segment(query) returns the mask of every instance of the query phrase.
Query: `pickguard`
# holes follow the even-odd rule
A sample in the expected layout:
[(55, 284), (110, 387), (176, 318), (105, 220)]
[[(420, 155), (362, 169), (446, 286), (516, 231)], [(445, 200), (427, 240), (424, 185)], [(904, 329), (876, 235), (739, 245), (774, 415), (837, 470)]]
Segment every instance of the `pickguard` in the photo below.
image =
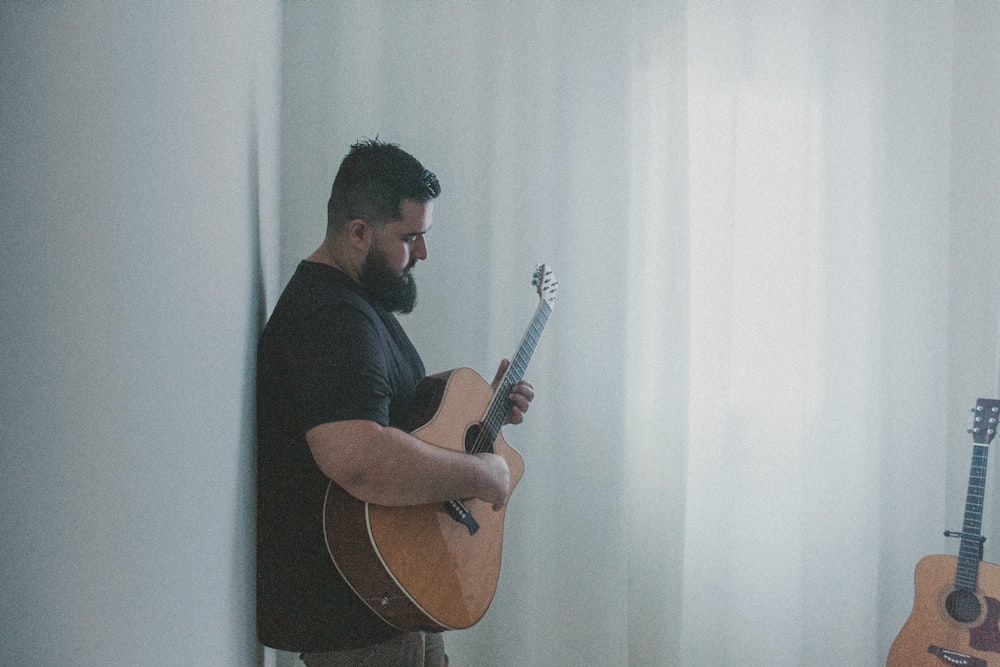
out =
[(985, 597), (987, 605), (987, 613), (983, 623), (977, 627), (970, 630), (970, 646), (976, 650), (1000, 653), (1000, 630), (998, 626), (1000, 622), (1000, 601), (991, 597)]

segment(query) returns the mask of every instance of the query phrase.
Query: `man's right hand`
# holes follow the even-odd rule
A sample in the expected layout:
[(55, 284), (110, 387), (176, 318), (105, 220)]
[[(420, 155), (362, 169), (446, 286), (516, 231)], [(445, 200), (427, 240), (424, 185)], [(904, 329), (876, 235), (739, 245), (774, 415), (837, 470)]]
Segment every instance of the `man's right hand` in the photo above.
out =
[(492, 453), (474, 454), (486, 464), (485, 468), (484, 491), (476, 496), (480, 499), (492, 504), (495, 511), (502, 509), (506, 504), (510, 490), (510, 471), (506, 460), (500, 456)]

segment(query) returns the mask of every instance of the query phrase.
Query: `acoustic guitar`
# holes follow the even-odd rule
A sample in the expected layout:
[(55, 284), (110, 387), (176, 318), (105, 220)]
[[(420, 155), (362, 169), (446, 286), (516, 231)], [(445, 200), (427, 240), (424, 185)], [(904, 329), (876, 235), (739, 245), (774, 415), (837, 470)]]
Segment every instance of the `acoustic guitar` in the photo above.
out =
[(915, 569), (915, 599), (911, 614), (893, 643), (887, 659), (887, 667), (1000, 667), (1000, 566), (982, 561), (984, 539), (981, 534), (988, 451), (988, 445), (995, 436), (1000, 415), (1000, 399), (977, 399), (971, 431), (974, 446), (962, 532), (946, 531), (944, 535), (961, 539), (958, 557), (942, 555), (929, 555), (920, 560)]
[[(398, 629), (436, 631), (467, 628), (481, 619), (494, 598), (500, 570), (505, 510), (495, 511), (490, 504), (476, 499), (403, 507), (388, 507), (359, 501), (332, 482), (328, 486), (323, 512), (324, 537), (332, 562), (351, 588), (377, 616)], [(496, 391), (481, 375), (466, 367), (422, 379), (417, 388), (418, 402), (427, 407), (413, 416), (411, 434), (432, 445), (470, 453), (492, 452), (504, 457), (510, 470), (511, 493), (525, 471), (523, 458), (505, 442), (501, 429), (511, 408), (509, 392), (522, 377), (553, 308), (558, 283), (550, 270), (543, 265), (536, 268), (533, 279), (540, 300), (533, 318)]]

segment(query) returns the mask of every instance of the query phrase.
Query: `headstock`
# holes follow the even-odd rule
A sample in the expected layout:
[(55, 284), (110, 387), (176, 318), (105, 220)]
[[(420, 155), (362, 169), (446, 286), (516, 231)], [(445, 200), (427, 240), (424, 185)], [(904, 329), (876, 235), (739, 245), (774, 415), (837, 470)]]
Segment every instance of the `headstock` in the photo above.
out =
[(989, 444), (993, 439), (996, 433), (1000, 416), (1000, 399), (992, 399), (978, 398), (976, 407), (972, 409), (974, 415), (972, 428), (968, 430), (976, 444)]
[(533, 276), (532, 285), (536, 286), (539, 298), (548, 304), (550, 308), (554, 306), (555, 297), (558, 290), (558, 282), (555, 277), (553, 272), (544, 264), (536, 266)]

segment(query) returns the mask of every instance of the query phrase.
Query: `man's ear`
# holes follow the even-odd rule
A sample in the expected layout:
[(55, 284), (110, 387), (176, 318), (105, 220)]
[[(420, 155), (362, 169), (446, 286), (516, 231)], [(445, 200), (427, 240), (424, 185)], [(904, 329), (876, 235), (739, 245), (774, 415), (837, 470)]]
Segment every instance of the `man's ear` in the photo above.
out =
[(346, 228), (346, 235), (351, 245), (366, 251), (373, 234), (373, 228), (364, 219), (356, 218), (349, 221)]

